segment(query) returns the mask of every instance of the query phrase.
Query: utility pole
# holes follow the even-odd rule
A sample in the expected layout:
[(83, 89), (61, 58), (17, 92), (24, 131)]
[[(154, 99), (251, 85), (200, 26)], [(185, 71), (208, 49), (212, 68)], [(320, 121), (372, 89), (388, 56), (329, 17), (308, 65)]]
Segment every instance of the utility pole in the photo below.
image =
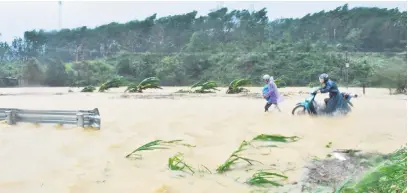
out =
[(58, 1), (59, 10), (58, 13), (59, 14), (58, 19), (58, 26), (59, 30), (61, 30), (62, 20), (62, 1)]
[(251, 14), (254, 10), (254, 2), (251, 2), (250, 5), (250, 10), (249, 10)]
[(346, 65), (345, 63), (346, 70), (345, 68), (346, 72), (346, 87), (348, 90), (348, 72), (349, 66), (348, 57), (348, 53), (346, 50)]

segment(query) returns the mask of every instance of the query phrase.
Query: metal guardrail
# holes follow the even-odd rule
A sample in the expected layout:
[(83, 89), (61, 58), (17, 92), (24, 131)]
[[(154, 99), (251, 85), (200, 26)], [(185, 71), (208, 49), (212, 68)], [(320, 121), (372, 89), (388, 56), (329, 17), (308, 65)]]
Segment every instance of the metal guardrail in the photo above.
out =
[(89, 126), (100, 129), (101, 125), (99, 110), (96, 108), (92, 110), (80, 110), (76, 111), (72, 110), (28, 110), (24, 109), (4, 108), (0, 108), (0, 120), (6, 120), (9, 125), (13, 125), (18, 122), (35, 123), (43, 123), (66, 124), (71, 124), (76, 125), (79, 127)]

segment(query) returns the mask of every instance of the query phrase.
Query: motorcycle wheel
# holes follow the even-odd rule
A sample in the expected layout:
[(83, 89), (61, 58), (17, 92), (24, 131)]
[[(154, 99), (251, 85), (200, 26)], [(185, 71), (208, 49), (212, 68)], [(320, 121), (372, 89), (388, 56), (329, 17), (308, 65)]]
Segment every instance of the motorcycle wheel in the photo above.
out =
[(308, 114), (307, 110), (306, 109), (303, 105), (298, 105), (294, 107), (292, 111), (292, 115), (304, 115)]

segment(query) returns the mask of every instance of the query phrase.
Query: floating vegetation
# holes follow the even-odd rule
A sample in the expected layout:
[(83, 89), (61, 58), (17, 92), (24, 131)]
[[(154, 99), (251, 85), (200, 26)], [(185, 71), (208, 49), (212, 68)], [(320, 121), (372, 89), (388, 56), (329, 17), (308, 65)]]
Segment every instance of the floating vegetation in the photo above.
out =
[[(97, 89), (93, 86), (87, 86), (83, 88), (80, 92), (92, 92), (96, 90)], [(72, 90), (71, 91), (72, 93)]]
[(262, 164), (261, 162), (254, 160), (253, 160), (240, 156), (239, 153), (245, 150), (244, 148), (249, 145), (251, 145), (246, 141), (244, 140), (240, 145), (238, 149), (232, 153), (226, 161), (216, 169), (217, 173), (222, 173), (230, 169), (231, 166), (237, 162), (237, 161), (242, 160), (250, 164), (251, 165), (253, 165), (252, 162), (257, 162)]
[(183, 158), (183, 154), (182, 153), (178, 153), (172, 157), (171, 156), (168, 160), (168, 166), (170, 170), (175, 170), (184, 171), (188, 170), (189, 171), (193, 174), (195, 173), (193, 170), (193, 168), (184, 162)]
[(256, 141), (260, 141), (277, 142), (286, 142), (284, 143), (290, 142), (294, 142), (299, 140), (300, 138), (296, 136), (292, 136), (290, 137), (279, 135), (275, 135), (261, 134), (252, 139), (252, 140)]
[(176, 142), (179, 146), (180, 145), (187, 147), (197, 147), (194, 145), (183, 143), (180, 142), (183, 140), (176, 140), (175, 144)]
[(243, 92), (249, 92), (249, 90), (241, 87), (251, 84), (251, 81), (248, 79), (237, 79), (235, 80), (234, 80), (230, 83), (228, 88), (226, 92), (228, 94), (235, 94)]
[[(275, 186), (283, 186), (277, 181), (287, 179), (288, 177), (284, 175), (272, 172), (268, 172), (261, 170), (259, 170), (253, 174), (252, 177), (245, 181), (246, 184), (257, 186), (267, 185), (267, 184)], [(254, 162), (264, 164), (256, 160), (250, 159), (245, 157), (239, 154), (246, 150), (246, 147), (251, 146), (250, 142), (243, 140), (239, 146), (228, 158), (223, 164), (217, 167), (216, 173), (223, 173), (231, 169), (232, 165), (236, 164), (237, 162), (242, 161), (247, 163), (252, 166)], [(184, 155), (180, 152), (175, 155), (169, 158), (168, 159), (168, 168), (171, 170), (182, 171), (194, 174), (197, 172), (200, 173), (204, 173), (213, 174), (213, 172), (204, 165), (200, 165), (195, 169), (184, 161)], [(175, 145), (180, 145), (188, 147), (196, 147), (193, 145), (182, 143), (182, 140), (170, 140), (172, 141), (155, 140), (143, 145), (136, 149), (126, 156), (126, 158), (133, 158), (133, 157), (141, 159), (143, 157), (136, 153), (143, 151), (159, 149), (168, 149), (168, 146), (172, 144)], [(274, 135), (260, 134), (251, 140), (274, 142), (292, 142), (297, 141), (300, 137), (294, 136), (289, 137), (280, 135)], [(271, 147), (277, 147), (274, 145), (265, 145)]]
[(317, 161), (321, 160), (319, 157), (315, 156), (313, 156), (312, 159), (313, 161)]
[(189, 144), (179, 143), (183, 140), (176, 140), (166, 141), (160, 140), (156, 140), (145, 144), (136, 149), (124, 157), (127, 158), (132, 158), (141, 159), (141, 155), (135, 153), (142, 151), (152, 150), (161, 149), (168, 149), (168, 147), (167, 146), (172, 144), (181, 145), (189, 147), (196, 147), (194, 146)]
[(331, 148), (332, 144), (332, 142), (330, 142), (324, 147), (329, 148)]
[(248, 178), (247, 183), (250, 185), (260, 186), (268, 184), (275, 186), (281, 186), (283, 185), (278, 182), (274, 180), (277, 178), (283, 179), (287, 179), (288, 177), (283, 175), (271, 172), (267, 172), (260, 170), (253, 174), (253, 175), (249, 180)]

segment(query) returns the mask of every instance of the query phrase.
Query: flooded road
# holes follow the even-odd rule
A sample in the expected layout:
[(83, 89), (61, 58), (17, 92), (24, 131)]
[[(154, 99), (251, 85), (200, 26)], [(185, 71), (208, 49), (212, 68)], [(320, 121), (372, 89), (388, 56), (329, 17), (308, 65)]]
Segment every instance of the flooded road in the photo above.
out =
[[(302, 172), (302, 167), (314, 157), (323, 158), (334, 149), (356, 149), (388, 153), (406, 144), (407, 128), (406, 96), (398, 95), (389, 96), (387, 89), (367, 89), (367, 95), (352, 100), (355, 106), (352, 113), (345, 117), (329, 118), (295, 117), (290, 114), (295, 104), (305, 99), (307, 94), (300, 95), (298, 91), (309, 91), (309, 88), (289, 88), (279, 89), (283, 93), (288, 93), (281, 105), (282, 113), (275, 111), (263, 113), (264, 99), (234, 96), (229, 98), (221, 94), (214, 96), (186, 97), (165, 97), (181, 88), (166, 88), (141, 94), (145, 98), (135, 98), (136, 94), (123, 97), (123, 88), (114, 89), (107, 93), (89, 93), (67, 92), (69, 88), (11, 88), (0, 90), (1, 107), (8, 108), (67, 110), (88, 110), (99, 108), (103, 127), (98, 131), (67, 126), (59, 128), (54, 125), (45, 125), (21, 124), (10, 126), (4, 123), (0, 124), (0, 193), (105, 193), (120, 192), (151, 193), (159, 192), (176, 193), (245, 193), (255, 189), (243, 183), (258, 169), (272, 169), (282, 172), (289, 177), (286, 183), (297, 182)], [(279, 144), (277, 148), (252, 148), (246, 153), (246, 157), (263, 162), (249, 167), (242, 165), (222, 174), (206, 174), (188, 175), (170, 171), (167, 166), (168, 158), (179, 152), (183, 153), (187, 163), (194, 167), (204, 165), (214, 173), (216, 168), (225, 161), (243, 140), (249, 140), (260, 134), (276, 134), (302, 137), (298, 142)], [(181, 146), (176, 146), (169, 149), (142, 152), (143, 160), (128, 160), (123, 157), (140, 146), (155, 139), (170, 140), (181, 139), (186, 143), (197, 146), (192, 148)], [(159, 99), (151, 99), (150, 95), (164, 95)], [(260, 92), (260, 88), (251, 88), (252, 92)], [(353, 92), (360, 94), (360, 89), (349, 89)], [(330, 142), (334, 145), (330, 148), (324, 147)], [(322, 101), (324, 96), (318, 96), (317, 100)]]

